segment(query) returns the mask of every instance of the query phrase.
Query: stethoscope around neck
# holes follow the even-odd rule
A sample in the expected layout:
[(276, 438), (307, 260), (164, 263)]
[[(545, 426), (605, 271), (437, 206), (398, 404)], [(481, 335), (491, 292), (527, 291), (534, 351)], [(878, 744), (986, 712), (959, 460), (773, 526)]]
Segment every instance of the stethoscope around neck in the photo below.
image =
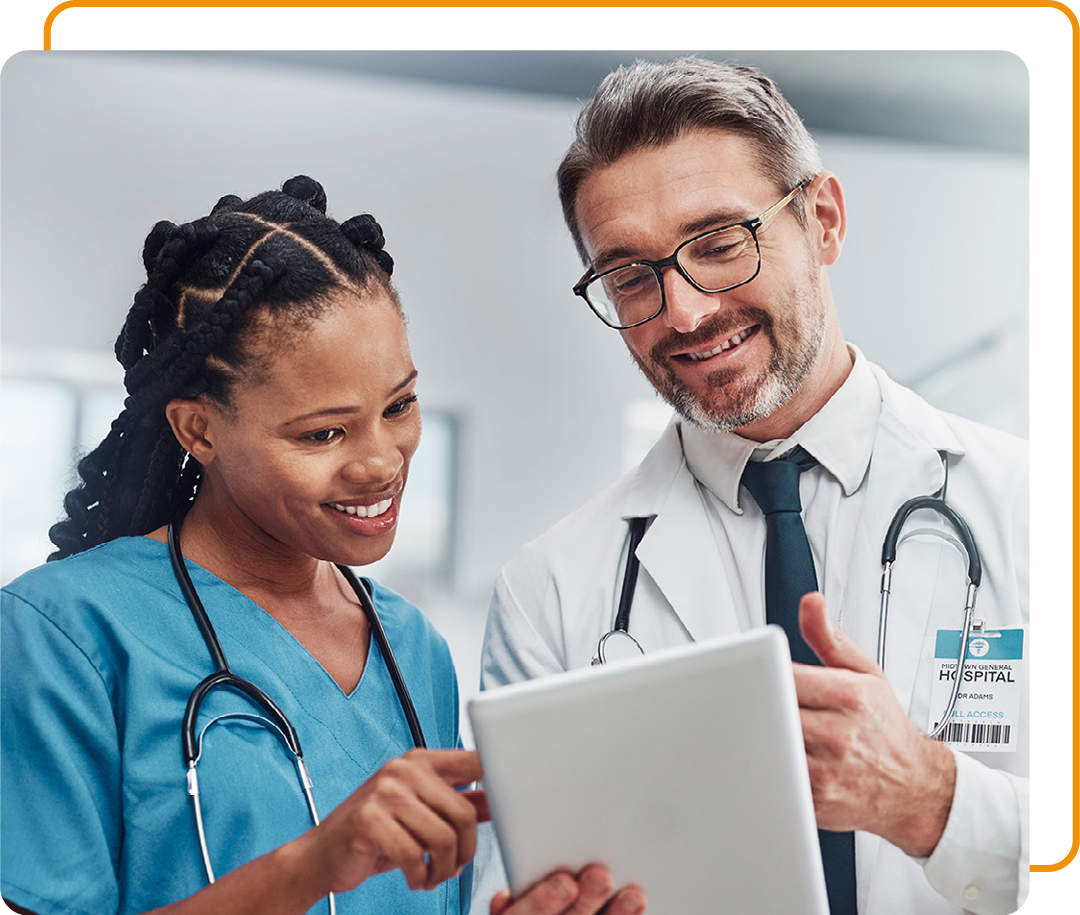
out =
[[(893, 516), (883, 542), (881, 593), (876, 663), (884, 670), (886, 657), (886, 636), (893, 569), (899, 545), (905, 540), (918, 535), (938, 536), (955, 546), (967, 558), (967, 588), (956, 674), (947, 706), (941, 719), (926, 736), (936, 740), (947, 729), (958, 698), (966, 662), (969, 638), (972, 631), (982, 632), (983, 620), (972, 618), (982, 573), (981, 558), (970, 529), (964, 520), (945, 500), (948, 481), (948, 461), (946, 452), (939, 452), (944, 471), (944, 482), (935, 494), (916, 497), (904, 502)], [(640, 564), (636, 551), (652, 518), (650, 517), (628, 517), (626, 556), (616, 615), (611, 629), (600, 638), (592, 661), (593, 665), (634, 657), (645, 653), (640, 644), (629, 632), (629, 620)], [(920, 528), (903, 534), (903, 527), (912, 513), (923, 509), (935, 512), (946, 521), (956, 534), (936, 528)]]
[[(207, 846), (197, 772), (204, 734), (214, 723), (227, 720), (245, 720), (264, 726), (276, 734), (293, 759), (299, 781), (313, 824), (317, 826), (320, 820), (313, 796), (313, 784), (296, 730), (284, 712), (261, 688), (232, 672), (217, 636), (185, 565), (179, 539), (180, 515), (168, 525), (167, 535), (170, 560), (181, 590), (209, 651), (215, 670), (196, 685), (189, 697), (182, 722), (182, 744), (184, 761), (187, 771), (187, 790), (192, 799), (199, 843), (208, 882), (216, 882)], [(426, 743), (416, 711), (386, 634), (367, 588), (347, 566), (336, 565), (356, 595), (368, 621), (372, 634), (385, 662), (416, 747), (425, 749)], [(241, 712), (219, 715), (197, 730), (199, 711), (208, 694), (219, 687), (234, 689), (246, 695), (263, 710), (265, 716)], [(332, 892), (327, 898), (331, 915), (337, 910)]]
[[(886, 657), (886, 640), (892, 573), (900, 543), (909, 538), (923, 534), (937, 536), (956, 546), (967, 558), (967, 587), (956, 673), (947, 706), (939, 722), (926, 736), (936, 740), (949, 726), (961, 687), (971, 630), (983, 631), (983, 620), (973, 618), (978, 589), (981, 582), (982, 568), (981, 557), (967, 523), (945, 500), (948, 478), (947, 453), (939, 452), (946, 475), (941, 489), (933, 495), (916, 497), (904, 502), (895, 514), (889, 526), (882, 546), (882, 571), (876, 663), (884, 670)], [(903, 527), (911, 514), (923, 509), (935, 512), (949, 523), (955, 533), (955, 537), (937, 528), (919, 528), (902, 536)]]

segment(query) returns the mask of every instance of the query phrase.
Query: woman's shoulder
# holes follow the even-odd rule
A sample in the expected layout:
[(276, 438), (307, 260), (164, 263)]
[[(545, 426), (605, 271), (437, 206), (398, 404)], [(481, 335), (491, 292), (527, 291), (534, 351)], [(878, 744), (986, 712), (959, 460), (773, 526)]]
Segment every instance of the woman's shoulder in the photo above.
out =
[(431, 651), (439, 655), (444, 655), (449, 663), (449, 650), (445, 640), (428, 617), (415, 605), (399, 593), (369, 577), (364, 577), (371, 587), (372, 599), (391, 644), (399, 643), (417, 646), (426, 643)]
[(26, 572), (3, 587), (5, 605), (15, 599), (32, 605), (42, 612), (78, 605), (124, 602), (138, 600), (145, 589), (159, 590), (162, 574), (168, 572), (169, 563), (166, 545), (143, 537), (123, 537), (59, 560), (45, 563)]
[(439, 638), (437, 631), (429, 620), (418, 607), (398, 592), (370, 577), (363, 576), (362, 580), (369, 585), (369, 591), (383, 625), (387, 628), (410, 629), (428, 632)]
[(3, 588), (1, 621), (6, 657), (18, 656), (36, 668), (75, 668), (87, 661), (105, 684), (116, 685), (120, 671), (127, 669), (128, 660), (144, 650), (146, 645), (169, 644), (182, 616), (168, 612), (168, 604), (181, 598), (169, 591), (173, 578), (165, 545), (139, 536), (113, 541), (30, 570)]

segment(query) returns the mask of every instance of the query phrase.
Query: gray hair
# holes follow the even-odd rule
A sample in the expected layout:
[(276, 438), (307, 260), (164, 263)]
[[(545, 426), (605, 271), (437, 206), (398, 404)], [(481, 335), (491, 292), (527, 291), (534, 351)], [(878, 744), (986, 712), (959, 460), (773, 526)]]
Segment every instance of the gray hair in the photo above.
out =
[[(638, 60), (609, 74), (577, 117), (575, 137), (556, 174), (564, 216), (583, 261), (588, 262), (575, 211), (579, 183), (591, 174), (609, 166), (627, 154), (646, 147), (664, 145), (693, 130), (709, 127), (747, 136), (756, 145), (759, 168), (784, 192), (822, 171), (816, 143), (771, 78), (754, 68), (723, 64), (690, 56), (659, 63)], [(802, 223), (803, 210), (794, 208)]]

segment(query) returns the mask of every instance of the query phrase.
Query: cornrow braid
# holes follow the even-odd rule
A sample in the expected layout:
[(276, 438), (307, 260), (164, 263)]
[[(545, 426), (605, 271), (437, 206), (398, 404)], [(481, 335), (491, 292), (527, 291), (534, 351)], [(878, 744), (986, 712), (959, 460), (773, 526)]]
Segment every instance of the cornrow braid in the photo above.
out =
[(285, 271), (285, 264), (280, 258), (269, 256), (268, 263), (256, 258), (245, 265), (215, 306), (201, 322), (185, 328), (130, 368), (125, 377), (125, 387), (131, 392), (124, 406), (134, 413), (145, 416), (152, 415), (155, 408), (178, 396), (177, 391), (184, 391), (186, 397), (197, 396), (203, 390), (193, 390), (188, 386), (201, 369), (208, 356), (213, 355), (240, 317)]
[[(60, 522), (50, 532), (50, 537), (65, 556), (132, 531), (148, 531), (159, 525), (153, 524), (172, 504), (184, 453), (164, 418), (164, 405), (175, 396), (193, 397), (202, 392), (197, 373), (236, 320), (284, 270), (284, 264), (269, 266), (255, 259), (242, 270), (205, 322), (185, 331), (145, 355), (129, 369), (124, 383), (131, 393), (103, 443), (80, 462), (77, 469), (85, 485), (69, 493), (64, 502), (71, 523)], [(118, 490), (117, 483), (130, 473), (130, 467), (145, 467), (138, 493), (130, 485)], [(106, 504), (115, 506), (112, 512), (90, 510)], [(74, 528), (83, 530), (73, 538)]]
[(102, 443), (78, 462), (77, 469), (82, 485), (66, 494), (63, 504), (68, 518), (50, 528), (50, 539), (59, 548), (50, 558), (57, 558), (81, 551), (104, 540), (98, 538), (98, 531), (101, 526), (100, 514), (91, 513), (90, 509), (96, 506), (104, 493), (105, 473), (104, 462), (110, 450), (120, 438), (120, 427), (127, 421), (122, 415), (113, 421), (111, 432)]
[(132, 308), (115, 344), (115, 354), (121, 365), (128, 369), (153, 348), (153, 340), (164, 331), (168, 324), (170, 307), (168, 293), (189, 259), (205, 250), (216, 238), (218, 228), (206, 221), (179, 226), (163, 221), (155, 225), (147, 239), (143, 251), (143, 259), (148, 275), (147, 282), (135, 297)]
[(76, 465), (81, 483), (66, 494), (63, 505), (67, 516), (49, 530), (57, 549), (48, 559), (60, 559), (117, 537), (145, 534), (161, 526), (197, 494), (203, 468), (180, 447), (164, 413), (170, 400), (205, 396), (227, 407), (232, 387), (255, 357), (250, 344), (255, 326), (267, 319), (302, 324), (326, 311), (335, 289), (361, 293), (375, 283), (398, 302), (390, 281), (393, 265), (378, 223), (369, 215), (357, 216), (341, 225), (326, 215), (326, 196), (321, 185), (307, 176), (288, 179), (280, 191), (268, 191), (246, 200), (232, 194), (220, 198), (207, 217), (179, 225), (166, 221), (156, 223), (145, 241), (142, 257), (148, 280), (136, 294), (115, 345), (115, 355), (125, 370), (126, 403), (103, 441)]

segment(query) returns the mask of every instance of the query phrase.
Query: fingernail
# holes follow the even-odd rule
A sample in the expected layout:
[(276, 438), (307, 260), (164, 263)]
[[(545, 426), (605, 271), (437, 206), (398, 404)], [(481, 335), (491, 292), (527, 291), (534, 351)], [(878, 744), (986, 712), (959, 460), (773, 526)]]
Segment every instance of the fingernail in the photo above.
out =
[(551, 892), (558, 900), (567, 902), (572, 901), (576, 894), (576, 885), (572, 878), (565, 874), (559, 874), (551, 881)]
[(639, 900), (635, 897), (623, 895), (616, 901), (615, 911), (621, 915), (638, 915), (645, 910)]
[(604, 892), (608, 889), (606, 883), (600, 875), (593, 871), (587, 871), (582, 878), (583, 887), (592, 894), (599, 894)]

